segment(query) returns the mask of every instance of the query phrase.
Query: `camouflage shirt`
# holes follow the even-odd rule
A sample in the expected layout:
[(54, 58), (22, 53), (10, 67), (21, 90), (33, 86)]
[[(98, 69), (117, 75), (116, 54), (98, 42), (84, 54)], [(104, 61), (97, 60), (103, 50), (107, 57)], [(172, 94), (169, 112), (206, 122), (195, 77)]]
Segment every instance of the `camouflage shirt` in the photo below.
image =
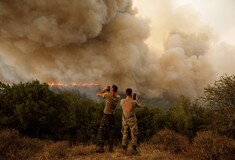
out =
[(110, 92), (106, 92), (101, 95), (105, 98), (106, 98), (105, 106), (104, 111), (105, 114), (115, 114), (115, 110), (118, 103), (120, 99), (120, 95), (115, 95), (117, 96), (112, 95)]

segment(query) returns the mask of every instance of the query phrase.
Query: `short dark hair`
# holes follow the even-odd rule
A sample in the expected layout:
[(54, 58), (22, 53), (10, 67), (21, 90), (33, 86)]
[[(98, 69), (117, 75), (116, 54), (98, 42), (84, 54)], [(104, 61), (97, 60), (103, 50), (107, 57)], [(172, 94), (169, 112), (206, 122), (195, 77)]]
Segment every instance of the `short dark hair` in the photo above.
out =
[(132, 96), (132, 89), (131, 88), (127, 88), (126, 91), (126, 95), (131, 96)]
[(118, 86), (113, 84), (112, 87), (114, 92), (117, 92), (118, 90)]

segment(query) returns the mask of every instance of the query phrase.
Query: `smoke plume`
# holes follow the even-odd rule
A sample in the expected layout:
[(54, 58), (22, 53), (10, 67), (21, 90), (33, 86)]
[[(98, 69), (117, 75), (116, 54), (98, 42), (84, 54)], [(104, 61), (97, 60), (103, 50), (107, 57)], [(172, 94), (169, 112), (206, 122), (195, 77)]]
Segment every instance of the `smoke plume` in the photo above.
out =
[[(136, 16), (137, 10), (133, 8), (131, 0), (29, 0), (0, 0), (0, 77), (2, 81), (11, 82), (27, 81), (37, 79), (43, 82), (57, 82), (70, 83), (97, 82), (102, 86), (116, 84), (120, 87), (120, 91), (124, 91), (128, 87), (133, 88), (138, 94), (142, 94), (146, 96), (159, 97), (166, 93), (172, 96), (176, 96), (183, 94), (189, 97), (193, 98), (200, 94), (205, 86), (214, 80), (216, 76), (212, 65), (208, 59), (209, 51), (213, 51), (210, 47), (211, 42), (214, 38), (212, 33), (207, 27), (200, 25), (194, 15), (185, 10), (173, 11), (169, 1), (159, 5), (165, 7), (165, 20), (160, 19), (156, 33), (159, 33), (159, 37), (164, 37), (164, 42), (156, 38), (155, 45), (162, 45), (162, 51), (154, 51), (147, 46), (146, 41), (149, 35), (153, 33), (149, 25), (149, 21), (143, 18)], [(161, 17), (162, 10), (159, 9), (159, 15), (155, 15)]]

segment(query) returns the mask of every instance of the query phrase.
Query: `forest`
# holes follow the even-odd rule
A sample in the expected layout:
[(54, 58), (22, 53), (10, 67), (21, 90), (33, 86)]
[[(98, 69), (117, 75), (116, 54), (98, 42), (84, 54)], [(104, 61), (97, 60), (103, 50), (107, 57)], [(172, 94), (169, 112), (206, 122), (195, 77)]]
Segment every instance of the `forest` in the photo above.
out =
[[(25, 137), (34, 139), (47, 140), (55, 142), (64, 141), (68, 142), (68, 146), (81, 145), (97, 144), (97, 135), (100, 122), (102, 118), (104, 106), (104, 101), (93, 100), (69, 91), (57, 92), (53, 91), (49, 85), (36, 80), (30, 82), (8, 85), (0, 81), (0, 139), (4, 132), (17, 132), (19, 137)], [(174, 137), (178, 135), (182, 136), (188, 140), (188, 142), (195, 145), (196, 138), (199, 146), (203, 145), (209, 136), (215, 135), (229, 139), (229, 145), (227, 150), (232, 151), (227, 154), (232, 157), (235, 152), (234, 137), (235, 139), (235, 75), (230, 76), (222, 75), (219, 80), (215, 81), (213, 85), (209, 85), (204, 89), (204, 93), (195, 100), (191, 100), (184, 95), (182, 95), (172, 101), (165, 106), (161, 106), (161, 103), (156, 103), (156, 106), (153, 105), (149, 106), (148, 99), (144, 99), (143, 108), (136, 110), (138, 122), (139, 132), (138, 138), (139, 143), (162, 143), (161, 141), (168, 136), (173, 133)], [(117, 106), (116, 113), (116, 145), (120, 145), (121, 136), (121, 109)], [(0, 157), (6, 158), (7, 151), (0, 153)], [(5, 145), (0, 143), (0, 150), (4, 150)], [(198, 138), (199, 133), (202, 139)], [(205, 134), (203, 139), (202, 133)]]

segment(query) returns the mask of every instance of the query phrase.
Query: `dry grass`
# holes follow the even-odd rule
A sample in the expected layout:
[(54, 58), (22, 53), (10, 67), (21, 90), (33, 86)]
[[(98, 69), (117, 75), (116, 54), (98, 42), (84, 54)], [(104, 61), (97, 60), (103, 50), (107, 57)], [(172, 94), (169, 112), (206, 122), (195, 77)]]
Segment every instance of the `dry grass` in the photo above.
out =
[(83, 146), (76, 146), (71, 149), (71, 156), (69, 157), (72, 157), (76, 160), (123, 160), (170, 160), (187, 160), (190, 158), (185, 158), (179, 155), (172, 154), (168, 152), (158, 150), (154, 145), (146, 144), (141, 144), (138, 149), (139, 151), (140, 152), (136, 155), (132, 155), (131, 153), (131, 149), (129, 146), (127, 154), (123, 154), (121, 148), (119, 147), (115, 147), (113, 153), (109, 153), (106, 147), (105, 151), (106, 149), (105, 153), (95, 153), (96, 146), (95, 145)]
[(165, 151), (160, 151), (155, 145), (147, 144), (141, 144), (138, 148), (139, 152), (136, 156), (131, 154), (131, 147), (128, 148), (127, 154), (123, 155), (121, 148), (116, 146), (113, 153), (109, 153), (107, 147), (105, 147), (105, 153), (99, 154), (101, 153), (95, 153), (96, 147), (95, 145), (80, 145), (69, 147), (68, 142), (64, 141), (58, 142), (44, 141), (36, 139), (24, 138), (20, 137), (16, 131), (10, 131), (9, 130), (0, 132), (0, 139), (1, 137), (0, 146), (0, 159), (15, 160), (108, 160), (106, 159), (115, 160), (141, 160), (145, 159), (152, 160), (157, 159), (168, 160), (172, 159), (179, 160), (184, 158), (177, 155), (175, 155), (169, 152)]
[(96, 150), (96, 146), (94, 145), (79, 145), (75, 146), (71, 148), (70, 149), (70, 155), (73, 157), (82, 156), (94, 154), (95, 150)]
[(31, 157), (35, 156), (37, 153), (42, 151), (45, 144), (46, 143), (42, 141), (37, 139), (32, 139), (24, 137), (20, 137), (17, 131), (13, 130), (5, 130), (0, 132), (0, 159), (6, 160), (4, 159), (11, 160), (23, 160), (28, 159)]
[(44, 147), (43, 151), (38, 153), (35, 157), (34, 157), (30, 159), (39, 160), (51, 160), (49, 159), (53, 160), (68, 159), (69, 155), (69, 145), (67, 141), (60, 141), (58, 142), (50, 142), (46, 145)]
[[(168, 130), (160, 132), (153, 137), (150, 143), (143, 143), (138, 146), (139, 153), (136, 155), (131, 155), (131, 147), (128, 148), (127, 154), (123, 154), (121, 148), (116, 146), (114, 148), (114, 152), (109, 154), (107, 146), (105, 149), (105, 153), (95, 153), (96, 147), (95, 145), (79, 145), (71, 147), (70, 148), (67, 141), (54, 142), (42, 140), (20, 137), (16, 131), (10, 131), (8, 130), (0, 132), (0, 159), (3, 160), (108, 160), (176, 160), (187, 160), (210, 159), (231, 159), (234, 157), (235, 147), (235, 141), (231, 139), (209, 132), (198, 133), (194, 140), (193, 145), (188, 144), (188, 140), (175, 133)], [(190, 147), (192, 150), (187, 149)]]

